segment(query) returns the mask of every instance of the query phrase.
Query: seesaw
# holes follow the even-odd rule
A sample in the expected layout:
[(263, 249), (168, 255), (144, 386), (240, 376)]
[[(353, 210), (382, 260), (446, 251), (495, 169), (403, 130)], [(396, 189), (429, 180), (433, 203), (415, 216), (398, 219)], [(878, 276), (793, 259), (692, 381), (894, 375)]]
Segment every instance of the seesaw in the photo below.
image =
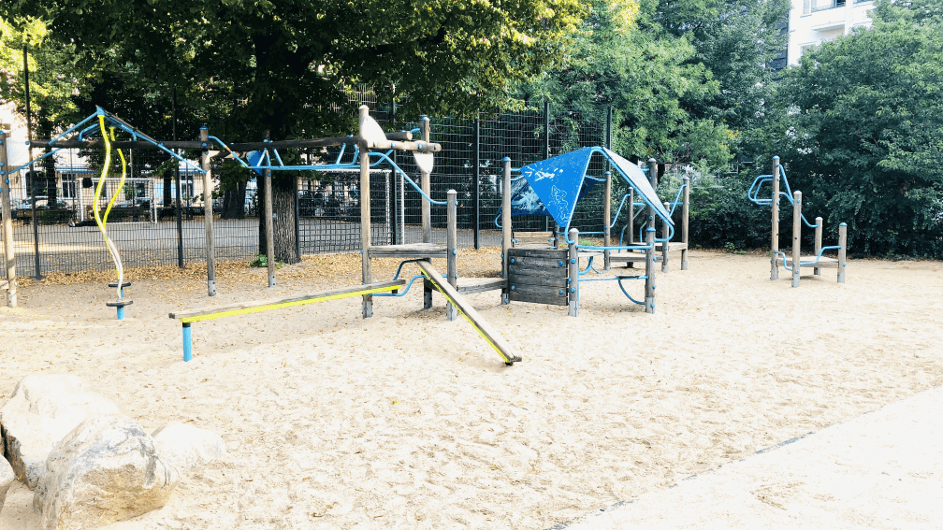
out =
[[(180, 321), (182, 325), (184, 361), (190, 361), (192, 357), (192, 344), (191, 323), (198, 322), (277, 309), (300, 306), (314, 303), (393, 291), (401, 288), (408, 283), (400, 278), (388, 281), (347, 287), (319, 292), (296, 295), (285, 298), (251, 301), (186, 311), (172, 312), (168, 317)], [(420, 267), (424, 277), (465, 317), (472, 326), (502, 358), (506, 365), (521, 361), (521, 357), (513, 353), (512, 349), (457, 290), (444, 280), (428, 260), (418, 260), (414, 262)]]

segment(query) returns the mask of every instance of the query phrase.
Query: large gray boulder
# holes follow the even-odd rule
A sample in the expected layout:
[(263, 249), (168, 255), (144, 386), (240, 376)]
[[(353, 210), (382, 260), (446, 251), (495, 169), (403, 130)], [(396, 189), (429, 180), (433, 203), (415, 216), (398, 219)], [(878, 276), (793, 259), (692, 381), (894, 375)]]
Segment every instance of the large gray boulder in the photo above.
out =
[(9, 488), (15, 480), (15, 476), (11, 467), (7, 460), (3, 457), (3, 453), (0, 449), (0, 513), (2, 511), (6, 495)]
[(42, 528), (46, 530), (78, 530), (89, 529), (125, 520), (164, 506), (179, 480), (180, 474), (174, 465), (160, 456), (152, 439), (136, 421), (121, 415), (94, 416), (84, 421), (65, 437), (49, 456), (46, 466), (48, 470), (39, 482), (34, 492), (34, 508), (41, 513)]
[(17, 478), (26, 483), (30, 489), (34, 489), (40, 478), (44, 474), (47, 457), (60, 440), (88, 417), (106, 414), (120, 414), (117, 406), (93, 387), (75, 375), (31, 375), (20, 380), (10, 400), (0, 410), (0, 427), (4, 433), (8, 458)]
[(220, 436), (210, 431), (187, 424), (172, 422), (152, 432), (152, 437), (161, 457), (170, 459), (176, 466), (181, 473), (185, 473), (198, 470), (208, 464), (226, 455), (225, 443)]

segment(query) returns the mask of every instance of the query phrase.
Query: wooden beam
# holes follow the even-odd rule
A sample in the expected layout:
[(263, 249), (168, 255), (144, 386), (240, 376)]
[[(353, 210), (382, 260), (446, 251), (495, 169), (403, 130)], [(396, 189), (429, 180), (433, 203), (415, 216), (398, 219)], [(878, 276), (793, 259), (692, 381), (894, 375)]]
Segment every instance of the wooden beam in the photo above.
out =
[(488, 322), (475, 310), (473, 306), (450, 285), (447, 281), (443, 281), (441, 274), (435, 269), (429, 261), (422, 260), (417, 262), (426, 279), (448, 299), (452, 302), (457, 309), (502, 358), (507, 366), (522, 360), (520, 356), (515, 354), (512, 349)]
[(771, 280), (778, 280), (778, 257), (777, 255), (779, 248), (779, 181), (780, 165), (778, 156), (774, 156), (772, 162), (772, 180), (771, 203), (772, 207), (771, 220), (771, 267), (770, 276)]
[(793, 193), (794, 200), (793, 211), (793, 224), (792, 245), (793, 267), (792, 282), (791, 284), (793, 288), (798, 288), (800, 284), (800, 268), (794, 265), (801, 262), (800, 254), (801, 248), (801, 222), (802, 194), (800, 190)]
[(8, 149), (9, 139), (5, 133), (5, 125), (0, 127), (0, 203), (2, 203), (2, 227), (4, 246), (4, 262), (6, 275), (7, 305), (12, 308), (17, 307), (16, 277), (13, 224), (10, 187), (10, 180), (8, 160)]
[[(361, 139), (357, 136), (343, 136), (326, 138), (287, 140), (264, 142), (238, 142), (227, 145), (232, 151), (241, 152), (269, 149), (290, 148), (300, 149), (330, 147), (344, 145), (357, 145)], [(157, 149), (161, 146), (167, 149), (193, 149), (226, 150), (223, 146), (213, 140), (201, 141), (160, 141), (156, 144), (148, 141), (118, 140), (110, 144), (116, 149)], [(442, 152), (442, 146), (436, 143), (412, 141), (410, 133), (392, 133), (387, 135), (387, 142), (370, 142), (370, 148), (381, 150), (393, 149), (426, 152)], [(29, 145), (35, 148), (74, 148), (83, 149), (104, 148), (104, 141), (100, 139), (90, 139), (88, 140), (30, 140)], [(410, 140), (404, 140), (406, 135), (410, 135)]]
[(838, 270), (837, 279), (838, 283), (845, 284), (847, 247), (847, 224), (843, 222), (839, 226), (839, 246), (837, 264)]
[(169, 312), (169, 318), (179, 320), (190, 320), (200, 316), (199, 320), (208, 320), (241, 314), (245, 314), (269, 310), (277, 308), (272, 306), (284, 306), (290, 304), (300, 305), (361, 295), (366, 292), (372, 293), (395, 289), (406, 284), (406, 280), (395, 280), (363, 285), (358, 285), (318, 292), (301, 294), (283, 298), (260, 300), (204, 308), (186, 311)]
[[(361, 230), (362, 284), (368, 284), (372, 282), (372, 265), (370, 257), (371, 241), (370, 183), (369, 155), (365, 143), (361, 141), (360, 146), (359, 159), (360, 177), (359, 182)], [(365, 294), (362, 300), (362, 317), (366, 319), (372, 317), (373, 311), (373, 299), (371, 295)], [(369, 114), (369, 109), (363, 104), (359, 109), (359, 122), (362, 127)], [(363, 130), (359, 136), (363, 136)]]
[(689, 205), (690, 191), (690, 178), (686, 176), (682, 179), (684, 187), (682, 209), (682, 233), (681, 242), (683, 243), (681, 259), (681, 270), (688, 270), (688, 256), (689, 234), (689, 217), (690, 209)]

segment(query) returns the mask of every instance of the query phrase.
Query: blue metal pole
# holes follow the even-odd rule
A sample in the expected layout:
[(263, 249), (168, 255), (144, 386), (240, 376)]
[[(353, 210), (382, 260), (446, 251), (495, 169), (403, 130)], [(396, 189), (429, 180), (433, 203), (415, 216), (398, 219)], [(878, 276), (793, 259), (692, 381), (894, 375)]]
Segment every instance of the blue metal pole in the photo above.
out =
[(183, 360), (188, 363), (192, 358), (192, 348), (191, 323), (182, 323), (183, 339), (183, 345), (184, 355)]
[(119, 306), (115, 309), (117, 309), (117, 319), (119, 320), (123, 320), (124, 318), (124, 308), (123, 306)]

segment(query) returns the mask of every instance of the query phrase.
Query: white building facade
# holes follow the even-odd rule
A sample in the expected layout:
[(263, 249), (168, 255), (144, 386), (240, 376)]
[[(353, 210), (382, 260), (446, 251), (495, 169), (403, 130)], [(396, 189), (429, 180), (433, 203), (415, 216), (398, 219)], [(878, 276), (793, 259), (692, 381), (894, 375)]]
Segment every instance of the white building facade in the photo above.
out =
[(793, 0), (789, 17), (788, 62), (790, 66), (797, 65), (803, 52), (807, 49), (848, 34), (856, 27), (870, 27), (872, 23), (869, 13), (874, 7), (874, 0)]

